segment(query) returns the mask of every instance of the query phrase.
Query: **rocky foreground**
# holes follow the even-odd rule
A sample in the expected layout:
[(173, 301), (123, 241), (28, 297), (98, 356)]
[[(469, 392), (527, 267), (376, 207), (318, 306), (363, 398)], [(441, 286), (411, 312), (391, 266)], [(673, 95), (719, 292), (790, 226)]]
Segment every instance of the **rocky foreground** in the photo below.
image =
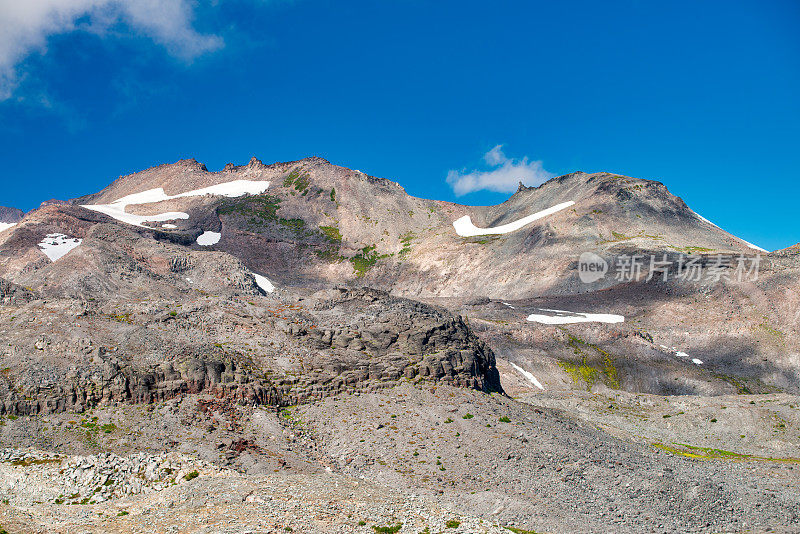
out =
[[(1, 438), (23, 447), (2, 452), (0, 491), (9, 504), (0, 506), (0, 523), (11, 532), (250, 532), (285, 532), (287, 527), (299, 532), (375, 532), (374, 528), (402, 525), (397, 532), (510, 532), (502, 527), (540, 532), (792, 532), (800, 528), (800, 460), (774, 457), (739, 446), (739, 454), (716, 448), (683, 449), (654, 434), (666, 422), (680, 436), (679, 410), (692, 419), (704, 409), (676, 406), (670, 420), (662, 418), (665, 408), (636, 410), (630, 401), (607, 399), (620, 407), (619, 421), (588, 421), (545, 406), (448, 386), (422, 387), (408, 384), (373, 392), (338, 395), (279, 411), (240, 405), (200, 395), (142, 406), (98, 408), (81, 414), (66, 413), (6, 420)], [(800, 398), (777, 398), (753, 397), (761, 405), (800, 402)], [(636, 436), (629, 425), (636, 425), (650, 435)], [(751, 433), (757, 425), (741, 425), (741, 432)], [(61, 451), (57, 454), (40, 452), (44, 448)]]

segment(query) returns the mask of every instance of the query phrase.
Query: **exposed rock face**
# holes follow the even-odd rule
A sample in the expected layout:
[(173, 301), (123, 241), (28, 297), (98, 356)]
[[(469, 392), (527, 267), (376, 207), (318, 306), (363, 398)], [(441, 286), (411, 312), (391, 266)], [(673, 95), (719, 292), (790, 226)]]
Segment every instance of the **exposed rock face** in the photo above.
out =
[(489, 392), (502, 391), (492, 351), (470, 331), (461, 317), (454, 316), (442, 309), (437, 309), (414, 301), (392, 297), (383, 292), (368, 289), (349, 291), (342, 290), (338, 298), (321, 303), (314, 312), (314, 320), (320, 320), (319, 324), (296, 324), (278, 323), (279, 327), (305, 344), (318, 349), (332, 349), (334, 357), (322, 363), (325, 370), (341, 377), (349, 384), (369, 380), (432, 379)]
[[(234, 258), (224, 253), (186, 251), (179, 245), (142, 238), (126, 229), (103, 224), (88, 227), (82, 245), (71, 256), (14, 274), (17, 280), (44, 289), (44, 295), (0, 278), (2, 336), (8, 343), (1, 356), (5, 371), (0, 379), (0, 413), (26, 415), (84, 409), (113, 402), (151, 403), (186, 394), (205, 392), (246, 404), (293, 405), (339, 392), (382, 388), (402, 380), (431, 380), (488, 391), (502, 391), (492, 351), (473, 335), (462, 320), (446, 311), (372, 290), (339, 290), (300, 302), (265, 296), (254, 282), (253, 274)], [(73, 222), (79, 232), (81, 221)]]
[[(487, 391), (502, 391), (492, 351), (471, 333), (461, 319), (445, 311), (372, 291), (344, 292), (338, 300), (321, 302), (323, 311), (285, 308), (281, 320), (248, 321), (261, 331), (256, 338), (267, 343), (279, 342), (285, 348), (273, 358), (255, 358), (241, 352), (224, 350), (219, 346), (155, 338), (146, 342), (164, 355), (162, 361), (147, 365), (131, 353), (144, 333), (132, 333), (130, 328), (121, 328), (116, 337), (117, 346), (98, 345), (92, 337), (66, 341), (41, 333), (25, 346), (12, 345), (4, 358), (9, 365), (0, 384), (1, 414), (26, 415), (84, 409), (113, 402), (151, 403), (166, 400), (184, 394), (205, 392), (247, 404), (292, 405), (346, 391), (369, 390), (390, 386), (400, 380), (430, 380)], [(138, 323), (141, 319), (126, 313), (112, 317), (112, 321)], [(96, 312), (87, 312), (82, 320), (96, 324), (104, 322)], [(225, 317), (221, 318), (226, 329), (245, 326)], [(185, 322), (168, 314), (148, 321)], [(299, 362), (289, 362), (297, 352), (306, 354)], [(25, 369), (13, 364), (24, 360)]]
[(16, 223), (20, 221), (24, 216), (24, 212), (16, 208), (0, 206), (0, 223)]

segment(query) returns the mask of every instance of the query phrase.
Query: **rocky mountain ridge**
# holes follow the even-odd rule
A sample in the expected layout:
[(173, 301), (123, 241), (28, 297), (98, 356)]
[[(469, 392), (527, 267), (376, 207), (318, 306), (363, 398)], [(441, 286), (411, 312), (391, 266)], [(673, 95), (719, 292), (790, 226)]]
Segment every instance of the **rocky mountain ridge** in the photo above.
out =
[[(306, 478), (311, 492), (323, 475), (346, 487), (354, 480), (387, 485), (402, 493), (422, 491), (442, 509), (464, 512), (462, 530), (405, 508), (380, 508), (381, 522), (342, 513), (319, 531), (364, 533), (402, 523), (403, 533), (428, 528), (495, 532), (504, 525), (564, 532), (580, 516), (589, 531), (713, 531), (797, 525), (796, 503), (795, 440), (800, 424), (794, 412), (800, 387), (800, 258), (792, 248), (765, 254), (703, 219), (660, 183), (607, 173), (571, 173), (534, 188), (522, 187), (502, 205), (475, 207), (411, 197), (400, 185), (315, 158), (267, 165), (255, 159), (214, 172), (192, 159), (121, 177), (100, 192), (65, 202), (47, 202), (0, 230), (0, 445), (15, 448), (0, 456), (0, 494), (17, 503), (0, 510), (0, 519), (26, 532), (22, 512), (41, 501), (49, 514), (63, 518), (66, 532), (82, 528), (113, 531), (144, 524), (163, 495), (186, 516), (157, 512), (161, 527), (197, 528), (195, 508), (179, 504), (180, 496), (232, 491), (253, 496), (253, 475), (278, 485), (292, 472)], [(132, 470), (123, 455), (139, 454), (158, 468), (164, 459), (151, 451), (182, 453), (182, 465), (212, 466), (195, 481), (172, 481), (166, 467), (142, 495), (90, 489), (103, 475), (127, 487)], [(69, 486), (48, 464), (74, 454), (89, 455), (109, 473), (93, 471), (70, 501), (113, 516), (125, 505), (136, 521), (94, 522), (66, 508), (57, 488)], [(255, 529), (264, 503), (215, 503), (217, 518), (234, 514)], [(584, 252), (609, 270), (592, 282), (580, 278)], [(642, 259), (640, 277), (618, 277), (619, 262), (632, 255)], [(289, 516), (269, 518), (272, 530), (300, 524)], [(682, 269), (690, 258), (705, 276), (693, 279)], [(737, 260), (759, 269), (737, 279)], [(25, 483), (28, 467), (31, 479), (48, 478), (41, 491)], [(693, 494), (685, 495), (672, 483), (673, 471)], [(707, 460), (702, 469), (683, 462), (686, 457)], [(757, 503), (762, 506), (759, 518), (745, 512)], [(713, 462), (741, 461), (734, 470)], [(20, 452), (19, 446), (59, 453)]]

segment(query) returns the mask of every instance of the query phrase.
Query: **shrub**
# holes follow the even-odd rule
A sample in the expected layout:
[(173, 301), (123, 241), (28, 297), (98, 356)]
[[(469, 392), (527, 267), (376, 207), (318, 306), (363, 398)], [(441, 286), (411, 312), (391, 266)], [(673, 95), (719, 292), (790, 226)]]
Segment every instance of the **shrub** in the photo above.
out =
[(382, 527), (374, 526), (372, 528), (376, 534), (395, 534), (401, 530), (402, 526), (402, 522), (392, 526), (386, 526)]

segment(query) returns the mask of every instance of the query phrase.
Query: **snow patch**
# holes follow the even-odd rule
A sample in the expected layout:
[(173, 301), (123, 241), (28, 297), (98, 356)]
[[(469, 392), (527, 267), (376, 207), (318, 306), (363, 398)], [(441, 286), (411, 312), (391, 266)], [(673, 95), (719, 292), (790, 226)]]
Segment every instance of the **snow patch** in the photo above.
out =
[[(741, 241), (750, 248), (765, 253), (769, 253), (769, 251), (763, 248), (748, 242), (738, 237), (734, 236)], [(693, 211), (691, 212), (699, 219), (719, 229), (724, 231), (723, 229), (709, 220), (700, 215)]]
[(210, 246), (216, 244), (220, 241), (221, 237), (221, 233), (209, 231), (204, 231), (196, 240), (197, 244), (201, 246)]
[(254, 273), (254, 277), (257, 284), (261, 289), (268, 293), (272, 293), (275, 289), (274, 285), (264, 276)]
[(458, 235), (464, 237), (470, 237), (484, 235), (492, 235), (508, 233), (519, 229), (534, 221), (555, 213), (575, 204), (575, 201), (568, 201), (517, 220), (513, 222), (495, 227), (489, 228), (478, 228), (473, 224), (469, 215), (465, 215), (452, 223)]
[(542, 311), (552, 313), (557, 315), (550, 315), (532, 314), (527, 317), (528, 321), (554, 325), (590, 322), (617, 323), (624, 322), (624, 316), (612, 314), (581, 313), (575, 312), (547, 309), (539, 309)]
[(44, 254), (52, 261), (56, 261), (81, 244), (82, 239), (72, 238), (60, 233), (47, 234), (43, 240), (38, 245)]
[(697, 218), (717, 228), (721, 229), (721, 227), (720, 227), (704, 217), (693, 211), (692, 212)]
[(162, 224), (162, 228), (167, 229), (177, 229), (177, 226), (173, 224)]
[(12, 227), (16, 225), (18, 223), (10, 223), (0, 222), (0, 232), (1, 232)]
[(541, 390), (544, 390), (544, 388), (540, 382), (536, 378), (533, 374), (529, 372), (518, 366), (512, 362), (509, 362), (516, 370), (522, 374), (531, 382), (537, 387)]
[(211, 195), (230, 197), (237, 197), (247, 194), (262, 194), (270, 185), (269, 181), (236, 180), (229, 182), (215, 185), (174, 195), (166, 195), (163, 188), (156, 188), (125, 196), (109, 204), (82, 205), (82, 207), (108, 215), (115, 219), (135, 226), (146, 227), (143, 223), (148, 222), (159, 222), (180, 219), (188, 219), (189, 215), (183, 212), (170, 212), (154, 215), (134, 215), (126, 212), (127, 206), (155, 203), (178, 198)]
[(140, 227), (145, 227), (144, 222), (157, 222), (180, 219), (188, 219), (189, 215), (184, 212), (167, 212), (155, 215), (137, 215), (126, 213), (125, 210), (128, 204), (117, 204), (116, 202), (108, 205), (83, 205), (82, 207), (105, 214), (121, 222)]
[[(689, 359), (691, 357), (686, 353), (682, 351), (676, 351), (675, 355), (681, 357)], [(702, 365), (703, 361), (697, 358), (691, 358), (691, 360), (694, 364), (698, 365)]]

